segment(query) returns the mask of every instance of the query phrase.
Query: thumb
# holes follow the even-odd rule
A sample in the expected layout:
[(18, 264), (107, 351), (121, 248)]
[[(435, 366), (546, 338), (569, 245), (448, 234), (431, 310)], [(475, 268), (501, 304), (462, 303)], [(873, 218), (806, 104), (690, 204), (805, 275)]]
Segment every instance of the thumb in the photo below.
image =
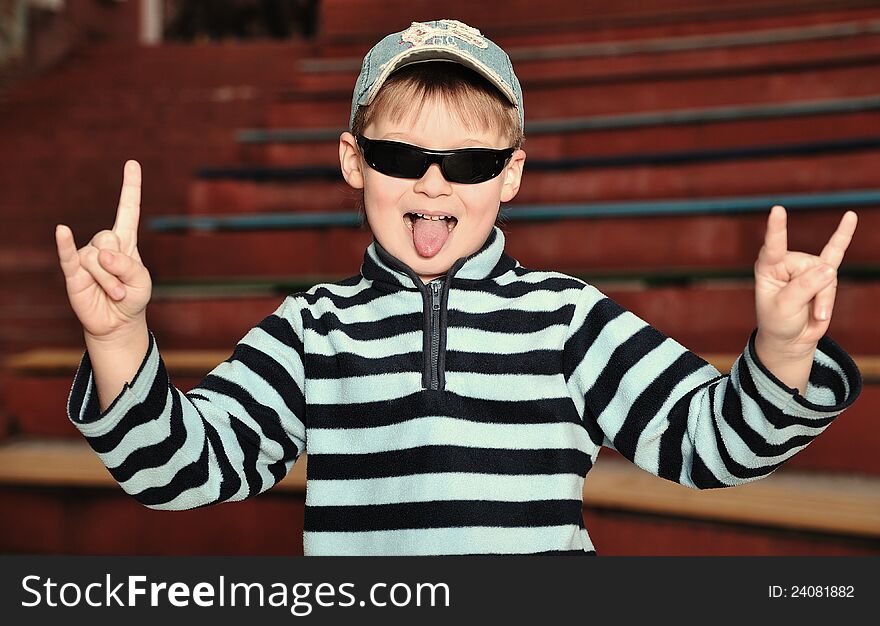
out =
[(142, 264), (125, 254), (107, 249), (103, 249), (99, 251), (98, 259), (102, 267), (115, 276), (124, 284), (139, 287), (144, 286), (142, 273), (145, 269)]
[(793, 315), (805, 308), (817, 295), (821, 291), (831, 283), (836, 278), (836, 269), (827, 263), (821, 263), (805, 271), (788, 283), (780, 292), (778, 297), (781, 307), (786, 314)]

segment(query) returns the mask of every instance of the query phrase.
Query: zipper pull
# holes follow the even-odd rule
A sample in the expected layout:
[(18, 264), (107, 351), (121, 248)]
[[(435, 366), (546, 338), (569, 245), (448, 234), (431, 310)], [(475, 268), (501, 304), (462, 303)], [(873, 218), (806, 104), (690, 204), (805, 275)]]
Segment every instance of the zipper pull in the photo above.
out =
[(432, 292), (433, 297), (432, 300), (432, 309), (436, 311), (436, 310), (440, 310), (440, 291), (442, 287), (442, 282), (431, 282)]

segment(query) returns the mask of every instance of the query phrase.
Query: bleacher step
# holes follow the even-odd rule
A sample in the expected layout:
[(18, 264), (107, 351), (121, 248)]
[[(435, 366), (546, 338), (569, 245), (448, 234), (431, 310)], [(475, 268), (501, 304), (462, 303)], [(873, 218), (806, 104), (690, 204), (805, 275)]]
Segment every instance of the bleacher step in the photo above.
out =
[[(533, 214), (503, 224), (507, 253), (529, 268), (546, 268), (563, 272), (648, 271), (660, 267), (670, 269), (739, 270), (752, 267), (763, 243), (770, 206), (779, 203), (789, 208), (789, 248), (819, 254), (849, 206), (830, 205), (836, 208), (801, 210), (791, 207), (783, 193), (754, 199), (761, 206), (742, 213), (727, 212), (740, 198), (655, 199), (624, 202), (529, 207)], [(277, 213), (266, 217), (248, 216), (222, 229), (226, 216), (210, 217), (205, 221), (213, 230), (196, 230), (186, 235), (186, 246), (181, 245), (182, 235), (174, 232), (155, 234), (140, 249), (155, 279), (167, 282), (199, 277), (207, 279), (320, 275), (350, 276), (356, 273), (373, 238), (368, 230), (337, 226), (290, 228), (294, 219), (285, 224)], [(876, 266), (880, 258), (880, 211), (863, 204), (858, 209), (859, 228), (848, 249), (844, 265)], [(173, 229), (185, 228), (187, 219), (196, 226), (201, 217), (184, 216)], [(707, 205), (718, 207), (716, 214), (708, 214)], [(637, 234), (651, 232), (647, 240)]]
[[(587, 154), (552, 160), (528, 159), (522, 185), (516, 198), (506, 206), (514, 209), (521, 205), (686, 198), (690, 200), (722, 195), (732, 197), (748, 195), (844, 193), (878, 186), (876, 165), (880, 158), (880, 130), (877, 136), (848, 141), (842, 140), (798, 144), (790, 147), (748, 147), (714, 150), (708, 146), (701, 151), (667, 150), (606, 156)], [(208, 217), (232, 215), (291, 213), (350, 213), (362, 193), (348, 187), (337, 170), (337, 180), (256, 181), (221, 179), (196, 179), (190, 184), (188, 214)], [(262, 168), (243, 169), (259, 180)]]

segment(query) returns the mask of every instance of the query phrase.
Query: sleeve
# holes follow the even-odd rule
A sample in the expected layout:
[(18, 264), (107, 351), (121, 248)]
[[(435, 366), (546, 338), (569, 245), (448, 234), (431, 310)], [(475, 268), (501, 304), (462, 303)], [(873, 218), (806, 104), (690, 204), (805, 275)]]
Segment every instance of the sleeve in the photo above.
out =
[(766, 476), (807, 445), (860, 395), (862, 378), (854, 362), (844, 350), (827, 335), (818, 342), (805, 396), (782, 383), (758, 360), (755, 349), (756, 328), (727, 376), (590, 285), (585, 286), (575, 307), (563, 351), (565, 378), (584, 426), (595, 445), (613, 448), (645, 471), (695, 489), (720, 488), (752, 482)]
[(303, 328), (300, 308), (294, 296), (288, 296), (278, 309), (253, 328), (237, 343), (231, 356), (208, 373), (195, 388), (185, 393), (172, 386), (152, 332), (147, 353), (131, 383), (127, 383), (105, 412), (100, 412), (88, 352), (84, 354), (74, 378), (67, 406), (68, 416), (125, 492), (150, 509), (181, 510), (248, 498), (266, 491), (284, 478), (306, 447)]

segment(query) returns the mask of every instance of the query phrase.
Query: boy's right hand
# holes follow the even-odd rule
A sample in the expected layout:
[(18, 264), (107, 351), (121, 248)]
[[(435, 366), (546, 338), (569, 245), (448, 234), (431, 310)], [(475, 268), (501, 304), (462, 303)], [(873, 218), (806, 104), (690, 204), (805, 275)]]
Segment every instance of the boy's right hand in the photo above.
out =
[(145, 324), (145, 308), (150, 299), (152, 286), (150, 274), (143, 264), (137, 249), (137, 232), (140, 209), (141, 185), (141, 169), (138, 161), (128, 160), (124, 167), (124, 178), (115, 222), (112, 229), (99, 231), (87, 245), (77, 250), (71, 229), (61, 223), (56, 227), (55, 236), (61, 267), (64, 273), (69, 301), (87, 335), (96, 339), (105, 340), (123, 336), (131, 329)]

